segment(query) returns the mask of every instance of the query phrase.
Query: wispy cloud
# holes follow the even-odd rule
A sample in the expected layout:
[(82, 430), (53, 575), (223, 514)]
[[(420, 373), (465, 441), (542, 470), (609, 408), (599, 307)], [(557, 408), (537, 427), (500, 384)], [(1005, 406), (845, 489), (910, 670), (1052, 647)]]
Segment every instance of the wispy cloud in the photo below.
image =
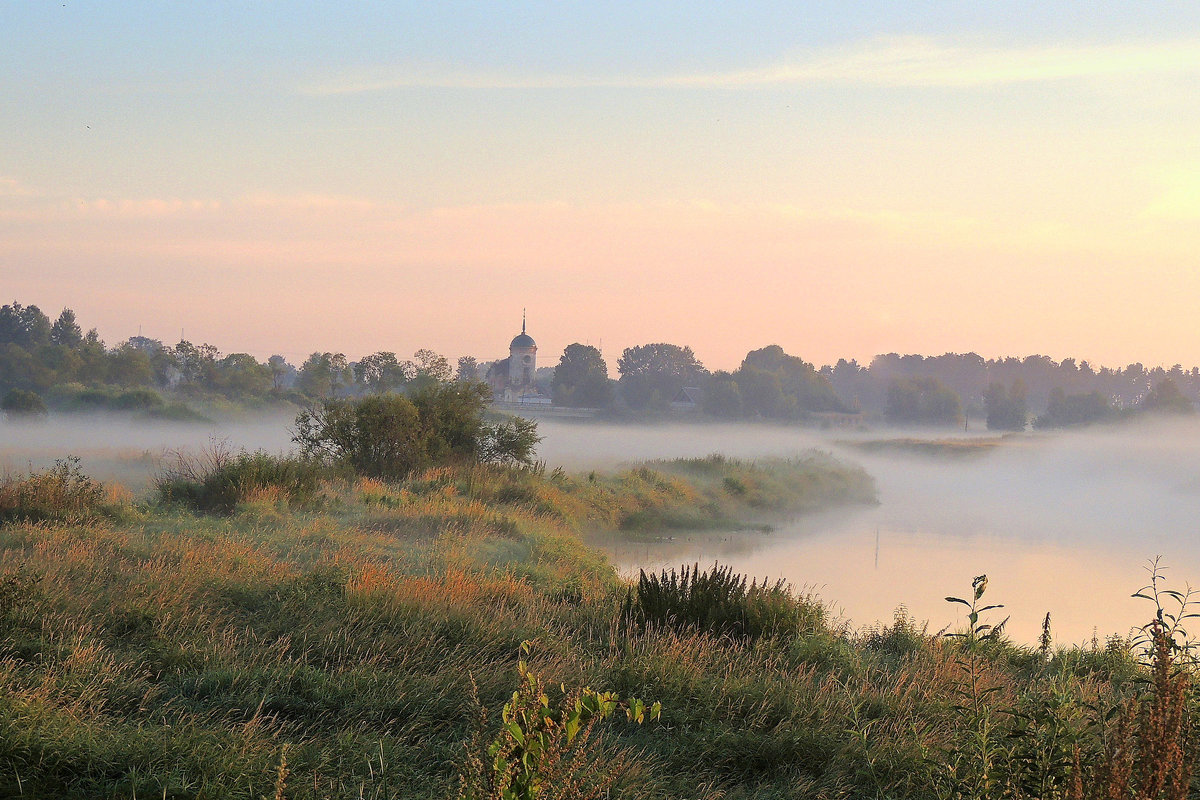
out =
[(1156, 73), (1200, 72), (1200, 39), (1171, 41), (1015, 47), (949, 43), (927, 38), (878, 38), (853, 45), (807, 52), (771, 65), (729, 71), (648, 75), (609, 75), (491, 71), (465, 71), (452, 68), (403, 65), (346, 73), (302, 85), (300, 92), (313, 95), (348, 94), (417, 87), (479, 89), (640, 88), (692, 88), (696, 89), (815, 84), (966, 88), (993, 85)]

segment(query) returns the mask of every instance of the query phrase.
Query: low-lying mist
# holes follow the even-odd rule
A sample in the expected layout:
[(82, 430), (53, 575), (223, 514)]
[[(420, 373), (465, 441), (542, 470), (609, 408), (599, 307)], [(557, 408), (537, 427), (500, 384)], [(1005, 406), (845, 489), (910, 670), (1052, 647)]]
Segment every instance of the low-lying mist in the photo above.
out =
[[(900, 604), (936, 629), (959, 620), (944, 596), (965, 593), (974, 574), (990, 574), (989, 599), (1006, 604), (1011, 634), (1032, 642), (1048, 610), (1056, 636), (1072, 642), (1126, 631), (1149, 618), (1152, 608), (1128, 596), (1146, 582), (1146, 560), (1161, 554), (1173, 586), (1200, 580), (1200, 462), (1200, 422), (1191, 420), (1133, 424), (1056, 434), (1031, 434), (999, 438), (982, 431), (826, 431), (757, 424), (626, 425), (542, 420), (540, 456), (549, 465), (575, 471), (610, 468), (633, 461), (721, 453), (738, 458), (789, 457), (816, 447), (862, 465), (877, 479), (880, 505), (786, 521), (770, 534), (662, 532), (661, 541), (640, 542), (600, 541), (623, 571), (717, 559), (758, 576), (782, 577), (834, 604), (856, 626), (889, 619)], [(75, 454), (90, 474), (144, 491), (164, 454), (178, 449), (198, 450), (220, 440), (238, 449), (291, 450), (291, 415), (248, 417), (207, 425), (139, 421), (118, 417), (66, 415), (29, 425), (0, 421), (0, 471), (21, 472)], [(875, 439), (975, 437), (986, 446), (936, 455), (897, 447), (865, 447)]]
[(814, 446), (863, 465), (877, 480), (880, 505), (793, 520), (767, 535), (663, 532), (664, 541), (638, 544), (615, 541), (604, 542), (618, 566), (629, 571), (717, 559), (758, 576), (782, 577), (836, 605), (857, 626), (889, 620), (900, 605), (935, 629), (960, 622), (955, 609), (943, 597), (967, 592), (972, 577), (986, 572), (990, 577), (989, 600), (1005, 604), (1009, 632), (1024, 641), (1035, 641), (1048, 610), (1056, 637), (1069, 642), (1124, 633), (1148, 620), (1153, 608), (1129, 596), (1147, 582), (1146, 562), (1160, 554), (1171, 586), (1200, 581), (1200, 474), (1200, 421), (1178, 420), (1062, 433), (996, 437), (980, 432), (969, 434), (988, 446), (935, 455), (892, 447), (882, 450), (854, 446), (879, 439), (947, 436), (934, 431), (821, 432), (753, 425), (733, 426), (616, 427), (564, 430), (546, 425), (546, 458), (580, 466), (592, 459), (604, 464), (619, 460), (723, 453), (742, 457), (791, 455)]

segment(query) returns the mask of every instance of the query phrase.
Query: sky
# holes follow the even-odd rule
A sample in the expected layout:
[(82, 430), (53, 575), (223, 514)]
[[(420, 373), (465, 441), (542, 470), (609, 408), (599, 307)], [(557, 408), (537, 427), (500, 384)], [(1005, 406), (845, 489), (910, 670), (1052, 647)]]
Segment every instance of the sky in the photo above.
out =
[(817, 364), (894, 352), (1073, 357), (1104, 365), (1200, 363), (1200, 3), (932, 3), (477, 2), (320, 4), (260, 0), (194, 3), (10, 1), (0, 7), (0, 302), (34, 303), (52, 315), (67, 306), (112, 345), (135, 334), (301, 360), (311, 351), (410, 353), (425, 346), (451, 356), (504, 357), (525, 308), (543, 366), (574, 341), (601, 346), (611, 365), (624, 347), (659, 341), (688, 345), (711, 368), (734, 368), (748, 350), (772, 343)]

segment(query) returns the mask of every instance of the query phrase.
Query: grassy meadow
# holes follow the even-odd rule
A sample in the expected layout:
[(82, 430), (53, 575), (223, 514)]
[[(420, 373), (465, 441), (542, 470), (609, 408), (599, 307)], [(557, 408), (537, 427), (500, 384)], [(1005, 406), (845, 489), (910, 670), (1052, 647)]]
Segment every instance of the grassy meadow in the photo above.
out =
[(581, 536), (596, 529), (642, 536), (664, 529), (759, 527), (785, 515), (874, 500), (874, 484), (864, 471), (817, 452), (791, 460), (749, 462), (718, 457), (647, 463), (619, 471), (581, 474), (502, 466), (436, 467), (394, 482), (328, 473), (315, 477), (246, 457), (163, 475), (156, 495), (141, 495), (92, 481), (69, 462), (33, 475), (12, 475), (0, 485), (0, 796), (97, 798), (451, 798), (459, 796), (459, 773), (500, 728), (501, 709), (518, 687), (521, 645), (529, 641), (528, 664), (554, 695), (582, 686), (662, 703), (661, 718), (638, 726), (610, 719), (585, 738), (538, 797), (588, 797), (586, 776), (616, 772), (611, 798), (936, 798), (1169, 797), (1187, 782), (1192, 742), (1186, 723), (1195, 704), (1178, 654), (1159, 647), (1160, 675), (1147, 667), (1147, 645), (1117, 639), (1088, 648), (1025, 647), (1006, 640), (979, 584), (961, 601), (975, 617), (953, 638), (931, 634), (901, 612), (889, 627), (849, 631), (814, 600), (716, 571), (626, 583)]

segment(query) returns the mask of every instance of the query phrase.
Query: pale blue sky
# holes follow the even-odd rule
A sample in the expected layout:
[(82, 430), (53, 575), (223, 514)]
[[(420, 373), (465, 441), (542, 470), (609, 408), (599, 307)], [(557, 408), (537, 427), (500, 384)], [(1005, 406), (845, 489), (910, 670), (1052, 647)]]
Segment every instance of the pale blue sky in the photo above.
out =
[[(1189, 3), (776, 3), (453, 3), (389, 4), (12, 2), (0, 9), (0, 275), (16, 300), (75, 309), (111, 340), (126, 337), (131, 314), (159, 337), (185, 326), (226, 350), (416, 349), (492, 356), (500, 323), (529, 305), (550, 352), (578, 338), (622, 346), (657, 338), (688, 343), (718, 367), (771, 340), (816, 361), (893, 350), (1046, 353), (1104, 361), (1200, 361), (1187, 298), (1196, 285), (1200, 206), (1200, 6)], [(449, 292), (464, 311), (452, 320), (432, 310)], [(329, 310), (325, 327), (295, 317), (316, 303)], [(737, 322), (739, 338), (715, 335), (714, 314)], [(1029, 303), (1032, 322), (1010, 327), (1013, 304)], [(1050, 297), (1026, 298), (1018, 290), (1040, 284)], [(1135, 321), (1117, 336), (1114, 315)]]

